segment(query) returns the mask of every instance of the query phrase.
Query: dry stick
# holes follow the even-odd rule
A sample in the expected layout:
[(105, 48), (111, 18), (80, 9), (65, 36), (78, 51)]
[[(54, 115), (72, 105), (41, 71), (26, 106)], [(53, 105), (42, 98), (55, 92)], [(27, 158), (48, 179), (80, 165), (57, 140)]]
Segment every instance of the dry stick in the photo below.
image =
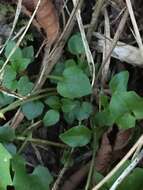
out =
[(1, 80), (3, 76), (3, 72), (12, 55), (14, 54), (16, 50), (19, 46), (24, 37), (28, 30), (32, 22), (39, 7), (41, 0), (38, 0), (38, 2), (34, 11), (28, 23), (26, 28), (25, 29), (23, 33), (17, 42), (15, 46), (10, 53), (7, 58), (7, 59), (0, 70), (0, 78)]
[(12, 35), (15, 29), (17, 22), (19, 18), (20, 12), (21, 14), (22, 4), (22, 0), (18, 0), (17, 9), (16, 10), (15, 17), (13, 22), (12, 29), (11, 30), (8, 38), (0, 51), (0, 56), (1, 54), (5, 48), (11, 38)]
[(103, 180), (102, 180), (91, 190), (98, 190), (100, 188), (113, 176), (119, 169), (130, 157), (135, 151), (140, 144), (143, 144), (143, 134), (134, 145), (129, 151), (122, 159), (111, 171), (107, 174), (108, 175), (104, 177)]
[(106, 63), (109, 59), (112, 53), (112, 52), (116, 46), (116, 45), (123, 30), (127, 20), (128, 16), (128, 10), (125, 10), (124, 14), (123, 15), (117, 30), (113, 39), (113, 43), (112, 43), (110, 51), (105, 60), (100, 68), (96, 77), (96, 80), (95, 82), (96, 84), (101, 74), (103, 68)]
[(126, 0), (126, 2), (130, 16), (132, 24), (134, 29), (136, 40), (140, 49), (140, 52), (143, 59), (143, 45), (141, 36), (138, 28), (136, 20), (134, 14), (131, 2), (130, 0)]
[(127, 176), (131, 173), (141, 160), (143, 157), (143, 149), (132, 162), (123, 172), (114, 183), (110, 189), (111, 190), (116, 190), (117, 188)]
[(65, 173), (68, 169), (70, 165), (71, 158), (72, 152), (73, 154), (74, 149), (72, 149), (68, 158), (67, 159), (66, 164), (65, 162), (64, 166), (60, 172), (59, 175), (52, 188), (52, 190), (58, 190), (61, 182)]
[[(143, 61), (142, 57), (140, 53), (140, 49), (131, 45), (129, 45), (123, 42), (119, 41), (118, 40), (117, 44), (112, 53), (111, 56), (121, 61), (121, 62), (125, 62), (134, 66), (142, 67), (143, 65)], [(112, 38), (108, 39), (103, 35), (99, 33), (95, 33), (93, 34), (97, 39), (97, 41), (95, 49), (100, 52), (103, 52), (103, 48), (105, 39), (109, 41), (109, 43), (111, 43), (113, 39)]]
[[(86, 56), (87, 57), (87, 61), (89, 66), (89, 69), (92, 74), (92, 86), (94, 85), (95, 79), (95, 66), (93, 57), (89, 47), (87, 39), (85, 34), (84, 27), (82, 21), (81, 15), (81, 11), (79, 8), (76, 13), (76, 16), (80, 31), (84, 47)], [(74, 7), (76, 7), (77, 1), (78, 0), (73, 0)]]
[(100, 12), (104, 3), (104, 0), (98, 0), (96, 4), (95, 3), (94, 11), (93, 12), (91, 21), (90, 26), (87, 33), (87, 38), (89, 43), (90, 43), (93, 32), (96, 31), (97, 26), (98, 22), (98, 18), (100, 14)]
[(27, 142), (29, 142), (37, 144), (45, 145), (52, 146), (60, 148), (68, 148), (66, 145), (59, 143), (46, 140), (35, 138), (29, 138), (31, 137), (28, 138), (19, 136), (15, 138), (16, 140), (23, 141), (27, 140)]
[(77, 5), (73, 10), (67, 23), (64, 29), (64, 30), (59, 38), (57, 42), (49, 54), (49, 47), (46, 47), (45, 50), (44, 57), (42, 63), (40, 74), (33, 90), (34, 91), (42, 87), (42, 86), (47, 78), (47, 76), (51, 71), (59, 59), (62, 53), (63, 47), (64, 47), (67, 40), (71, 33), (75, 22), (74, 17), (77, 10), (80, 6), (81, 5), (83, 0), (79, 0)]
[[(103, 64), (106, 58), (106, 57), (108, 54), (110, 50), (110, 45), (111, 43), (106, 39), (109, 38), (110, 40), (110, 23), (108, 13), (106, 7), (104, 11), (105, 25), (105, 31), (104, 33), (107, 38), (105, 39), (105, 41), (103, 49), (103, 61), (102, 65)], [(110, 64), (110, 57), (104, 66), (103, 65), (102, 74), (102, 83), (104, 84), (107, 79), (108, 72)]]

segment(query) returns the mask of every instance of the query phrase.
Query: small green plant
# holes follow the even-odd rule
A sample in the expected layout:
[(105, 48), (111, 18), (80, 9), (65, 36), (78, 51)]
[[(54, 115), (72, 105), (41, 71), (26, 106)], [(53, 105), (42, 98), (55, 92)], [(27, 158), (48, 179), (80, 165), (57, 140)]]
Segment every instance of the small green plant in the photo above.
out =
[[(115, 124), (121, 129), (127, 129), (135, 127), (136, 121), (143, 119), (143, 98), (139, 96), (136, 92), (127, 90), (129, 77), (129, 73), (126, 71), (121, 72), (113, 76), (113, 77), (109, 83), (109, 94), (107, 95), (101, 91), (99, 95), (99, 101), (96, 106), (100, 109), (95, 109), (91, 101), (92, 89), (90, 81), (90, 73), (86, 61), (83, 61), (81, 57), (85, 53), (81, 38), (79, 34), (75, 34), (68, 40), (68, 50), (73, 59), (61, 60), (55, 67), (51, 74), (47, 76), (47, 82), (55, 87), (39, 90), (39, 92), (31, 92), (34, 86), (33, 82), (30, 79), (25, 71), (26, 71), (29, 65), (34, 59), (34, 54), (33, 47), (19, 48), (16, 51), (5, 68), (2, 82), (2, 86), (10, 91), (20, 95), (21, 99), (17, 100), (15, 96), (12, 96), (4, 91), (0, 92), (0, 117), (4, 116), (6, 112), (13, 110), (20, 107), (28, 124), (38, 122), (42, 123), (47, 129), (57, 127), (60, 125), (61, 120), (67, 127), (63, 128), (59, 135), (59, 139), (60, 143), (54, 143), (50, 141), (46, 141), (48, 144), (67, 148), (68, 158), (70, 150), (86, 146), (90, 147), (94, 146), (99, 147), (93, 144), (95, 132), (97, 136), (101, 128), (107, 129)], [(33, 140), (31, 131), (27, 133), (23, 132), (23, 136), (18, 136), (14, 129), (10, 128), (8, 123), (0, 127), (0, 172), (0, 189), (5, 190), (8, 185), (14, 185), (16, 190), (25, 190), (41, 189), (43, 190), (50, 189), (50, 184), (54, 181), (48, 169), (42, 166), (37, 166), (34, 170), (32, 174), (27, 174), (25, 166), (26, 164), (23, 158), (20, 155), (12, 141), (24, 139)], [(142, 175), (143, 170), (137, 167), (132, 174), (121, 185), (119, 190), (124, 189), (132, 189), (129, 180), (135, 181), (136, 179)], [(2, 68), (4, 62), (15, 45), (16, 44), (12, 41), (8, 43), (5, 51), (4, 56), (0, 62), (0, 67)], [(119, 171), (103, 188), (103, 190), (109, 188), (122, 171)], [(104, 177), (97, 172), (95, 172), (95, 178), (99, 181)], [(95, 140), (98, 141), (99, 137)]]
[[(109, 84), (109, 85), (111, 92), (111, 96), (109, 100), (109, 98), (105, 96), (101, 98), (101, 101), (102, 109), (95, 117), (95, 123), (100, 126), (113, 126), (113, 124), (116, 124), (119, 128), (124, 129), (135, 127), (136, 121), (137, 120), (139, 120), (143, 118), (143, 98), (139, 96), (136, 92), (127, 90), (127, 86), (129, 77), (129, 74), (126, 70), (115, 75), (111, 80)], [(107, 100), (105, 104), (105, 99)]]

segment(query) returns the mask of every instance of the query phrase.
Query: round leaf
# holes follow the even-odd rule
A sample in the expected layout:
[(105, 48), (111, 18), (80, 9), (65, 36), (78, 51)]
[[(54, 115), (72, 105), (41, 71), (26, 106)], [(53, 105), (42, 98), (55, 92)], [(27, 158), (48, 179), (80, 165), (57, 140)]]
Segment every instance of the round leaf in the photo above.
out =
[(85, 51), (82, 40), (80, 34), (76, 34), (74, 35), (69, 39), (68, 44), (68, 50), (73, 54), (81, 54), (85, 53)]
[(50, 108), (54, 109), (59, 110), (61, 106), (60, 98), (57, 96), (52, 96), (48, 97), (45, 101), (45, 102)]
[(32, 82), (30, 82), (27, 76), (23, 76), (23, 78), (22, 76), (18, 82), (17, 88), (18, 92), (19, 93), (24, 96), (27, 95), (29, 94), (27, 93), (30, 93), (33, 88), (33, 86), (34, 86)]
[(83, 102), (79, 110), (79, 112), (77, 112), (77, 119), (81, 121), (81, 120), (88, 119), (88, 118), (92, 112), (92, 105), (88, 102)]
[(71, 66), (73, 67), (66, 68), (63, 73), (64, 80), (58, 82), (57, 89), (58, 92), (61, 96), (73, 99), (74, 98), (79, 98), (83, 96), (85, 96), (91, 94), (92, 90), (89, 79), (88, 78), (83, 72), (81, 69), (76, 66)]
[(51, 109), (51, 110), (48, 111), (45, 115), (43, 119), (44, 126), (46, 127), (56, 124), (59, 120), (60, 117), (59, 112)]
[(41, 115), (43, 111), (44, 107), (44, 104), (42, 102), (38, 101), (33, 101), (35, 102), (31, 102), (25, 103), (22, 107), (22, 111), (24, 115), (25, 115), (28, 120), (31, 120)]
[(72, 128), (68, 130), (62, 134), (60, 135), (60, 139), (65, 143), (71, 147), (75, 148), (76, 147), (81, 147), (86, 145), (90, 142), (91, 138), (91, 132), (88, 128), (83, 125), (79, 125), (81, 126), (77, 126)]

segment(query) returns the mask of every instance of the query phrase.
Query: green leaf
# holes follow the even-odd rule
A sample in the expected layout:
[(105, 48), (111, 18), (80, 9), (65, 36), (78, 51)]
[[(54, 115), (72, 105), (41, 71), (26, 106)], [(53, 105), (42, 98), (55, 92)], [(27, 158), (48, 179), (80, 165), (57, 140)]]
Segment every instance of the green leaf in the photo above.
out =
[(34, 86), (35, 85), (31, 82), (30, 82), (28, 77), (27, 76), (23, 76), (23, 78), (22, 76), (18, 82), (17, 87), (18, 93), (19, 93), (24, 96), (29, 94), (32, 90)]
[(48, 111), (45, 115), (43, 119), (44, 126), (47, 127), (55, 124), (59, 121), (60, 117), (59, 112), (51, 109), (51, 110)]
[(129, 78), (129, 74), (128, 71), (123, 71), (119, 73), (114, 76), (111, 80), (109, 84), (110, 88), (112, 92), (113, 93), (117, 91), (119, 92), (123, 92), (127, 91), (127, 86)]
[(76, 34), (74, 35), (69, 39), (68, 44), (68, 48), (69, 52), (76, 55), (79, 54), (84, 54), (85, 52), (85, 51), (82, 40), (80, 34)]
[(143, 99), (139, 96), (133, 91), (128, 91), (130, 92), (123, 92), (119, 93), (119, 92), (114, 93), (111, 99), (110, 106), (109, 105), (110, 109), (110, 110), (114, 115), (116, 119), (126, 113), (133, 113), (136, 119), (142, 119), (143, 117)]
[(123, 114), (131, 112), (130, 111), (130, 109), (127, 104), (127, 99), (129, 95), (129, 92), (121, 92), (121, 93), (117, 91), (117, 92), (114, 93), (111, 99), (109, 106), (110, 111), (113, 116), (114, 116), (114, 120), (115, 120), (122, 116)]
[(101, 93), (100, 93), (99, 97), (100, 101), (100, 105), (105, 109), (109, 106), (109, 97)]
[(132, 128), (135, 127), (136, 119), (134, 116), (128, 113), (125, 114), (116, 120), (116, 124), (117, 124), (119, 128), (124, 129)]
[(88, 128), (83, 125), (79, 125), (79, 126), (74, 127), (68, 130), (60, 135), (60, 139), (65, 143), (71, 147), (75, 148), (76, 147), (81, 147), (86, 145), (90, 142), (91, 138), (91, 132)]
[(91, 94), (92, 90), (89, 79), (88, 78), (83, 72), (81, 69), (76, 66), (74, 66), (72, 67), (66, 68), (63, 73), (63, 77), (64, 77), (63, 81), (59, 81), (57, 86), (57, 90), (58, 92), (61, 96), (73, 99), (74, 98), (79, 98), (83, 96), (85, 96)]
[(143, 173), (143, 169), (141, 168), (135, 168), (133, 172), (128, 176), (125, 178), (125, 179), (117, 189), (118, 190), (123, 190), (127, 189), (132, 190), (137, 190), (142, 189), (143, 183), (143, 179), (142, 181), (143, 177), (142, 179)]
[(114, 122), (114, 116), (111, 114), (109, 109), (108, 108), (104, 110), (104, 111), (96, 113), (95, 118), (94, 116), (94, 121), (97, 126), (112, 126)]
[(14, 100), (14, 98), (6, 95), (2, 93), (0, 93), (0, 107), (2, 107), (13, 102)]
[(12, 159), (12, 163), (13, 169), (15, 173), (13, 182), (15, 189), (16, 190), (50, 190), (50, 184), (52, 183), (53, 179), (48, 169), (44, 167), (40, 166), (37, 166), (34, 170), (32, 174), (28, 174), (26, 173), (24, 160), (18, 156), (16, 156)]
[(45, 101), (45, 103), (51, 108), (57, 110), (59, 110), (61, 106), (60, 98), (57, 96), (52, 96), (48, 97)]
[(74, 109), (80, 106), (80, 102), (78, 101), (74, 101), (70, 99), (63, 98), (61, 101), (62, 103), (62, 111), (65, 113), (72, 112), (73, 110), (76, 111)]
[(0, 126), (0, 142), (2, 142), (13, 141), (15, 138), (15, 130), (13, 129), (8, 125), (3, 125), (5, 126)]
[[(63, 62), (58, 62), (54, 68), (53, 72), (52, 70), (52, 75), (59, 76), (61, 76), (65, 68), (65, 66)], [(54, 79), (49, 80), (54, 83), (57, 83), (58, 81)]]
[(10, 65), (7, 65), (4, 72), (3, 81), (2, 85), (7, 88), (10, 89), (15, 89), (16, 88), (14, 84), (15, 82), (16, 77), (16, 73)]
[(21, 59), (17, 59), (12, 62), (12, 66), (14, 70), (18, 73), (25, 70), (29, 64), (30, 64), (31, 60), (27, 58), (19, 58)]
[(30, 46), (23, 48), (22, 53), (24, 58), (29, 58), (27, 59), (33, 60), (34, 56), (34, 51), (33, 46)]
[(74, 120), (75, 122), (76, 116), (74, 112), (73, 110), (72, 112), (64, 113), (64, 117), (65, 121), (69, 124), (73, 124)]
[[(5, 51), (5, 55), (7, 59), (9, 55), (13, 48), (15, 47), (16, 43), (13, 41), (9, 41), (7, 45)], [(13, 62), (15, 60), (23, 58), (22, 57), (22, 52), (20, 48), (17, 48), (13, 55), (11, 56), (10, 61)]]
[(42, 102), (38, 101), (33, 101), (35, 102), (31, 102), (25, 103), (22, 107), (22, 111), (24, 115), (25, 115), (28, 120), (32, 120), (32, 119), (36, 118), (42, 114), (44, 108), (44, 104)]
[(77, 113), (77, 119), (80, 121), (85, 119), (89, 119), (88, 118), (91, 114), (93, 110), (92, 107), (91, 103), (87, 102), (83, 102), (81, 105), (81, 106), (78, 112)]
[(12, 185), (12, 180), (10, 174), (10, 162), (11, 156), (10, 154), (0, 142), (0, 190), (6, 190), (8, 185)]
[(66, 68), (73, 66), (76, 66), (76, 62), (72, 59), (68, 59), (70, 60), (66, 60), (65, 63), (64, 63)]
[(128, 92), (128, 94), (126, 98), (125, 96), (127, 104), (132, 113), (135, 115), (136, 119), (142, 119), (143, 117), (143, 98), (142, 98), (138, 95), (135, 93), (137, 92), (132, 91)]

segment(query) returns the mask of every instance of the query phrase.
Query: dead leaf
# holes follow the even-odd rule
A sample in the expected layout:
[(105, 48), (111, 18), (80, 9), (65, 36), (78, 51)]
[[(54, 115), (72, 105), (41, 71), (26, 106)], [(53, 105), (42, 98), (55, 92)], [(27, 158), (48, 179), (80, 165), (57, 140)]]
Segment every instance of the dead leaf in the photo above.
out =
[[(48, 42), (52, 44), (55, 41), (59, 34), (60, 29), (59, 25), (59, 21), (58, 17), (57, 12), (51, 0), (42, 0), (40, 4), (39, 8), (36, 14), (36, 19), (40, 26), (44, 31), (45, 32), (48, 39)], [(23, 4), (28, 11), (32, 13), (34, 10), (38, 2), (38, 0), (23, 0)]]
[(101, 141), (101, 145), (97, 154), (95, 162), (95, 166), (96, 170), (102, 173), (104, 173), (109, 169), (112, 158), (112, 147), (109, 140), (107, 131), (105, 134), (104, 132), (104, 134)]

